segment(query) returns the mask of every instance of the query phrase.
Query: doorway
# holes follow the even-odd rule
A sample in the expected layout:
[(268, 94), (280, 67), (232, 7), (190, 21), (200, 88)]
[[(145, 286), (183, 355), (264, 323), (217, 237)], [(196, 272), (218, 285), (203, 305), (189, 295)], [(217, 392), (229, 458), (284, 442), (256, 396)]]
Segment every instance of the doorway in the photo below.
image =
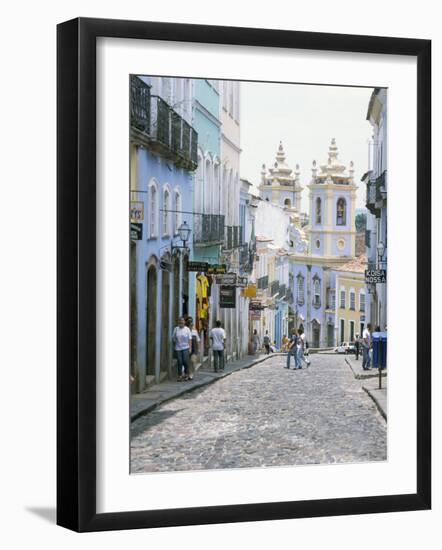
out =
[(146, 312), (146, 375), (155, 375), (155, 358), (156, 323), (157, 293), (157, 271), (155, 266), (151, 265), (148, 269), (147, 274), (147, 289)]

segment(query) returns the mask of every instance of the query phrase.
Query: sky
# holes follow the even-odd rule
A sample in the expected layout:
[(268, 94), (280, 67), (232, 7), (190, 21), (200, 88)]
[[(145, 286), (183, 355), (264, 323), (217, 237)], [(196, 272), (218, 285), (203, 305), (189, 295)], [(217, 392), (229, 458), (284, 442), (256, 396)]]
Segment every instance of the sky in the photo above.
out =
[[(261, 167), (264, 162), (267, 168), (273, 165), (278, 145), (282, 140), (286, 156), (286, 162), (294, 170), (297, 163), (300, 167), (300, 180), (303, 188), (310, 182), (312, 161), (316, 160), (319, 165), (326, 163), (328, 156), (328, 148), (332, 138), (336, 138), (339, 154), (338, 159), (347, 166), (353, 159), (355, 172), (355, 183), (360, 184), (357, 193), (357, 207), (365, 208), (365, 190), (360, 180), (362, 176), (368, 169), (368, 141), (372, 135), (371, 127), (366, 118), (369, 100), (373, 89), (369, 88), (246, 82), (241, 82), (241, 177), (248, 180), (255, 185), (259, 185), (261, 176)], [(306, 212), (308, 204), (308, 188), (302, 192), (301, 210)]]

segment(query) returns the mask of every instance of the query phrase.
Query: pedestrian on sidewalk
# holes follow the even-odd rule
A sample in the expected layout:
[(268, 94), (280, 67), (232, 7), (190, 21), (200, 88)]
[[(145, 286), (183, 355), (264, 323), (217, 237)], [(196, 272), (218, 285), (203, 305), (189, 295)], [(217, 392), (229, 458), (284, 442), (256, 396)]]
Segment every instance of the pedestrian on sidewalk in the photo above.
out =
[(359, 359), (360, 349), (360, 341), (359, 334), (356, 334), (355, 341), (354, 346), (355, 344), (355, 360), (357, 360)]
[(310, 364), (310, 360), (305, 358), (305, 355), (304, 355), (307, 344), (305, 335), (303, 329), (298, 329), (297, 352), (297, 365), (294, 366), (300, 369), (302, 369), (303, 362), (307, 367), (311, 365)]
[(288, 351), (289, 347), (289, 338), (284, 333), (281, 343), (281, 347), (283, 352), (284, 352)]
[(178, 326), (174, 329), (172, 338), (176, 355), (177, 361), (178, 381), (189, 380), (189, 370), (190, 354), (192, 350), (192, 337), (190, 329), (185, 324), (185, 320), (182, 316), (178, 322)]
[(254, 329), (252, 337), (253, 348), (255, 355), (259, 349), (261, 348), (260, 338), (258, 334), (256, 329)]
[(297, 352), (298, 336), (296, 330), (297, 329), (293, 329), (291, 338), (287, 346), (288, 351), (287, 354), (287, 362), (285, 368), (290, 369), (290, 358), (293, 356), (295, 364), (294, 369), (295, 371), (297, 367)]
[(271, 340), (270, 342), (270, 337), (268, 334), (268, 330), (266, 330), (265, 337), (264, 335), (263, 342), (264, 346), (266, 350), (266, 354), (269, 355), (270, 353), (270, 346)]
[(191, 336), (192, 344), (190, 355), (190, 361), (189, 370), (190, 368), (189, 376), (189, 380), (192, 380), (195, 372), (195, 368), (198, 361), (199, 347), (200, 341), (200, 337), (191, 320), (188, 326), (191, 332)]
[(370, 370), (370, 351), (372, 343), (371, 332), (372, 326), (369, 322), (363, 332), (361, 346), (362, 344), (362, 351), (363, 357), (362, 366), (363, 370)]
[(217, 319), (216, 323), (216, 327), (210, 331), (210, 338), (212, 346), (213, 355), (214, 363), (214, 371), (218, 373), (218, 370), (224, 370), (224, 354), (226, 339), (226, 334), (224, 330), (221, 325), (221, 321)]

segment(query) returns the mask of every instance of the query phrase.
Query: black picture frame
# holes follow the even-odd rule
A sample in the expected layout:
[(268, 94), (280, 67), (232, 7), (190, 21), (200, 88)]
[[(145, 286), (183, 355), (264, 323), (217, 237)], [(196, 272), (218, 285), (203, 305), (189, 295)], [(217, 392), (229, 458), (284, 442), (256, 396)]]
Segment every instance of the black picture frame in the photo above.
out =
[[(149, 22), (80, 18), (59, 24), (57, 30), (57, 110), (58, 252), (57, 269), (57, 347), (57, 524), (79, 532), (250, 521), (418, 510), (430, 509), (431, 503), (431, 285), (431, 40), (335, 34)], [(143, 39), (365, 53), (390, 54), (413, 56), (417, 59), (417, 225), (417, 340), (424, 343), (417, 358), (417, 450), (416, 493), (367, 497), (217, 506), (175, 509), (137, 511), (99, 514), (96, 509), (96, 253), (96, 42), (97, 37)]]

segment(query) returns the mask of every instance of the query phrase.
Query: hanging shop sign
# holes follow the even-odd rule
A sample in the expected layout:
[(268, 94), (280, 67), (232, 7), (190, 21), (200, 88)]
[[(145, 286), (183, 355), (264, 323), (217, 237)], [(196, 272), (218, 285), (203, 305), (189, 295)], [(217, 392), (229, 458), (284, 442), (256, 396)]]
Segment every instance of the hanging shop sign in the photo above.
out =
[(237, 281), (237, 275), (234, 273), (226, 273), (228, 274), (224, 274), (216, 275), (216, 283), (220, 285), (231, 286), (235, 286)]
[(208, 274), (214, 275), (227, 273), (227, 268), (226, 264), (208, 264), (208, 266), (206, 272)]
[(210, 265), (206, 262), (189, 261), (187, 264), (187, 271), (190, 272), (206, 272), (209, 266)]
[(130, 226), (130, 237), (132, 241), (141, 240), (142, 240), (142, 228), (143, 224), (141, 223), (131, 223)]
[(139, 222), (144, 221), (144, 203), (141, 201), (131, 201), (130, 208), (130, 213), (131, 221), (134, 222)]
[(386, 283), (387, 281), (387, 277), (386, 270), (384, 269), (368, 269), (370, 270), (365, 270), (365, 283), (367, 284), (371, 284)]
[(265, 306), (263, 306), (262, 302), (258, 301), (251, 301), (249, 304), (249, 310), (254, 311), (258, 311), (263, 310)]
[(255, 298), (257, 294), (256, 284), (249, 284), (247, 287), (242, 290), (242, 296), (248, 298)]
[(236, 288), (233, 286), (225, 286), (220, 286), (219, 295), (220, 296), (219, 301), (220, 308), (236, 308)]
[(244, 288), (246, 288), (248, 284), (248, 277), (246, 276), (238, 276), (237, 279), (237, 287)]

